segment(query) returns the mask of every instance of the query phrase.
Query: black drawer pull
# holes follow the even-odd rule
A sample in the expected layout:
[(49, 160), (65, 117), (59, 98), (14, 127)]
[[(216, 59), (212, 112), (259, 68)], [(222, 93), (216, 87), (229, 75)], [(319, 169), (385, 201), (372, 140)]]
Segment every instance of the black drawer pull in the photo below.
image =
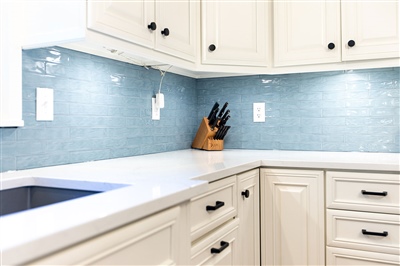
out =
[(214, 253), (218, 254), (222, 252), (222, 251), (228, 247), (229, 247), (229, 242), (221, 241), (220, 243), (221, 247), (219, 249), (215, 248), (211, 248), (211, 253), (214, 254)]
[(367, 195), (382, 196), (387, 196), (388, 193), (386, 191), (380, 192), (374, 192), (363, 190), (361, 190), (361, 192), (363, 195)]
[(388, 232), (387, 231), (381, 232), (383, 233), (377, 232), (371, 232), (364, 229), (362, 229), (362, 234), (365, 235), (381, 236), (386, 237), (388, 236)]
[(250, 194), (250, 191), (246, 189), (246, 190), (241, 192), (241, 195), (245, 197), (245, 198), (249, 198)]
[(223, 205), (224, 207), (224, 202), (220, 201), (216, 201), (216, 205), (214, 206), (207, 205), (206, 208), (207, 211), (214, 211), (222, 207)]

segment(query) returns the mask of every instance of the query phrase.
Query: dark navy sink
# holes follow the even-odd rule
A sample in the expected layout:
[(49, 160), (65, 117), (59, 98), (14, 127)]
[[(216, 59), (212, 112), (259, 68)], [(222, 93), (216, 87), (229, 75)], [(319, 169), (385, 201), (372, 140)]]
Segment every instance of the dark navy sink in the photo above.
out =
[(40, 186), (24, 186), (22, 187), (12, 188), (0, 191), (0, 216), (10, 214), (35, 208), (66, 201), (91, 195), (102, 192), (103, 191), (96, 191), (75, 189), (61, 188), (50, 187)]

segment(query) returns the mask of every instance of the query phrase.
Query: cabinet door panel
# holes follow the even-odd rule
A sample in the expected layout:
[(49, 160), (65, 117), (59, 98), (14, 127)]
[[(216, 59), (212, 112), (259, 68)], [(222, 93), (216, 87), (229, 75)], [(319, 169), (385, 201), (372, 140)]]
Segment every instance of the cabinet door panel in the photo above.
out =
[(154, 36), (155, 32), (151, 32), (148, 28), (148, 26), (151, 22), (155, 22), (154, 11), (154, 2), (145, 0), (134, 1), (126, 0), (114, 0), (102, 1), (88, 0), (88, 28), (109, 35), (145, 46), (150, 47), (154, 47)]
[[(340, 32), (340, 2), (327, 0), (325, 1), (317, 0), (319, 1), (274, 1), (274, 58), (275, 66), (282, 66), (308, 64), (338, 62), (340, 62), (341, 49)], [(336, 46), (332, 50), (328, 48), (328, 43), (332, 43)]]
[[(196, 49), (198, 40), (197, 35), (199, 32), (197, 20), (198, 21), (199, 4), (197, 1), (185, 0), (177, 0), (173, 1), (167, 0), (158, 0), (156, 3), (156, 11), (157, 25), (158, 27), (156, 31), (156, 49), (169, 54), (178, 56), (191, 61), (195, 61)], [(169, 31), (169, 36), (165, 36), (160, 33), (167, 27)]]
[[(259, 201), (259, 169), (249, 171), (238, 175), (238, 217), (240, 221), (238, 240), (239, 249), (241, 254), (238, 258), (239, 265), (260, 265), (260, 246)], [(242, 195), (242, 191), (246, 193), (248, 190), (248, 197)]]
[[(400, 37), (399, 10), (400, 6), (399, 1), (353, 1), (342, 1), (342, 5), (343, 51), (343, 60), (350, 60), (373, 59), (382, 58), (399, 57)], [(348, 43), (349, 40), (355, 40), (355, 46), (349, 48)]]
[(262, 218), (261, 236), (262, 242), (262, 265), (324, 265), (324, 222), (323, 171), (317, 171), (292, 170), (274, 169), (263, 169), (261, 179), (263, 192), (261, 193), (262, 197), (261, 206)]
[[(237, 1), (220, 0), (216, 1), (202, 1), (202, 64), (209, 64), (232, 65), (242, 65), (265, 66), (267, 61), (266, 57), (267, 53), (267, 2), (254, 0), (248, 1)], [(212, 44), (216, 45), (215, 51), (210, 51), (208, 47)]]

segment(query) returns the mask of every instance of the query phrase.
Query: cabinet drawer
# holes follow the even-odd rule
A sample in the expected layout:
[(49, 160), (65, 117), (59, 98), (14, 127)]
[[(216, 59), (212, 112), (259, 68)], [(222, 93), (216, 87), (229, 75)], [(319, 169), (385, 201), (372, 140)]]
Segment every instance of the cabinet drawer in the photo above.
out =
[(202, 238), (194, 243), (191, 250), (191, 256), (190, 265), (237, 265), (237, 253), (236, 249), (237, 237), (237, 232), (239, 223), (239, 219), (235, 219), (230, 222), (222, 227), (203, 238)]
[(326, 200), (327, 208), (346, 209), (353, 210), (400, 214), (400, 198), (399, 194), (400, 186), (400, 174), (394, 174), (363, 173), (343, 172), (334, 172), (328, 171), (326, 175), (327, 188), (326, 193)]
[(191, 237), (192, 241), (204, 234), (236, 216), (237, 212), (237, 201), (236, 176), (232, 176), (209, 184), (209, 191), (191, 200), (190, 209)]
[(327, 245), (337, 247), (356, 249), (375, 252), (379, 252), (393, 254), (400, 254), (400, 217), (396, 215), (348, 211), (334, 210), (327, 210)]
[(381, 265), (379, 266), (388, 265), (400, 265), (400, 256), (398, 255), (386, 254), (369, 252), (356, 250), (337, 248), (328, 247), (326, 252), (327, 256), (326, 264), (329, 265)]

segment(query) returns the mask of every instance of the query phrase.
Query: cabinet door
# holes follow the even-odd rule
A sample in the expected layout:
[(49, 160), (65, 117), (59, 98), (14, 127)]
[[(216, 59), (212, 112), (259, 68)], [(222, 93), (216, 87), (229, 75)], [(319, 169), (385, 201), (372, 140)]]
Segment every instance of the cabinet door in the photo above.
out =
[(155, 22), (154, 1), (144, 0), (130, 1), (132, 0), (106, 0), (104, 1), (88, 0), (88, 28), (96, 31), (145, 46), (153, 48), (154, 46), (154, 33), (147, 27), (151, 22)]
[(275, 66), (282, 66), (312, 64), (323, 63), (340, 62), (341, 58), (340, 19), (340, 2), (328, 0), (305, 1), (301, 0), (289, 1), (282, 1), (276, 0), (274, 4), (274, 60)]
[(271, 169), (261, 169), (261, 213), (262, 265), (324, 265), (325, 261), (324, 254), (325, 247), (324, 234), (324, 192), (323, 171), (299, 170)]
[[(382, 58), (399, 57), (400, 38), (399, 1), (384, 1), (342, 0), (342, 26), (343, 60), (350, 60), (373, 59)], [(349, 47), (349, 41), (354, 41), (354, 47)]]
[(240, 254), (238, 257), (238, 265), (260, 265), (260, 235), (259, 212), (259, 169), (250, 171), (237, 175), (238, 181), (238, 217), (240, 221), (238, 237), (238, 250)]
[[(157, 24), (155, 49), (191, 61), (195, 61), (196, 51), (198, 39), (197, 35), (199, 35), (198, 23), (199, 17), (199, 2), (190, 0), (177, 0), (173, 1), (167, 0), (156, 0), (156, 16)], [(168, 36), (161, 33), (168, 29), (169, 33)]]
[(62, 0), (54, 0), (50, 1), (24, 1), (23, 6), (24, 15), (23, 22), (24, 20), (23, 49), (30, 49), (55, 45), (64, 43), (84, 40), (86, 28), (86, 0), (80, 0), (68, 1)]
[(260, 0), (237, 1), (223, 0), (213, 0), (209, 1), (202, 1), (202, 64), (229, 65), (258, 66), (267, 66), (267, 27), (268, 23), (267, 12), (267, 2)]
[(189, 245), (188, 231), (185, 222), (185, 213), (180, 206), (177, 206), (153, 215), (136, 222), (132, 223), (66, 249), (60, 252), (28, 264), (37, 265), (176, 265), (187, 264), (188, 256), (186, 260), (181, 260), (182, 256), (189, 253)]
[(10, 127), (23, 126), (24, 124), (22, 117), (22, 72), (21, 29), (20, 20), (22, 19), (21, 14), (21, 10), (23, 3), (18, 1), (0, 1), (0, 32), (1, 36), (0, 41), (0, 81), (0, 127)]

